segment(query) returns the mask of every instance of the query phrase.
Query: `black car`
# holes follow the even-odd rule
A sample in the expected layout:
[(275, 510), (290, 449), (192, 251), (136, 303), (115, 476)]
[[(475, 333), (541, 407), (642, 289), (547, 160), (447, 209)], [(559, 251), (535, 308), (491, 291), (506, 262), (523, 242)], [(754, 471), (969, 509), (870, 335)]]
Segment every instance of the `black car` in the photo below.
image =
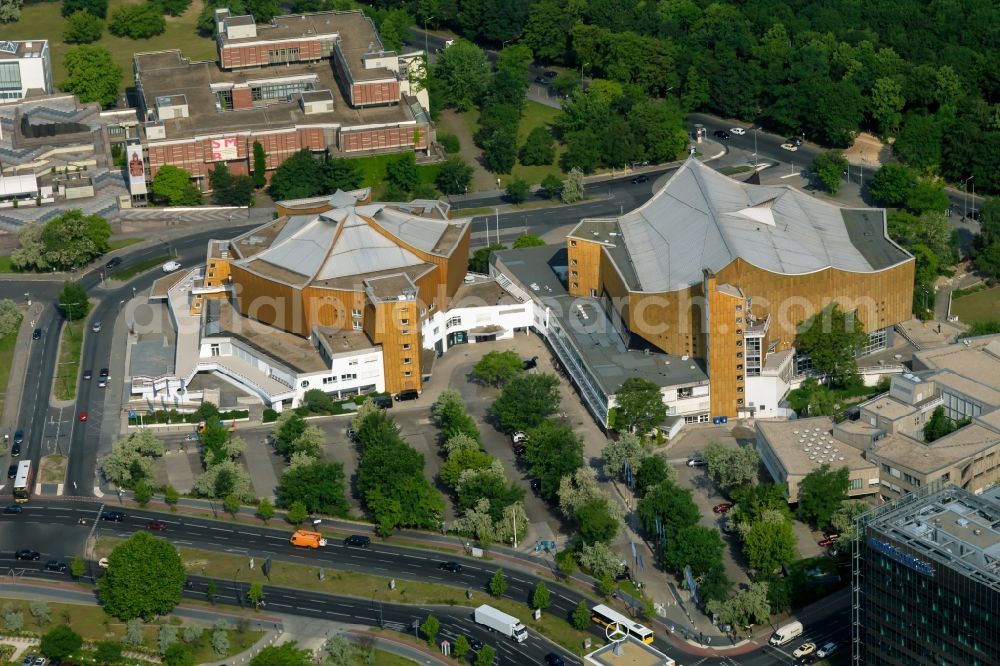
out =
[(725, 130), (717, 130), (712, 134), (718, 138), (725, 140), (731, 139), (731, 134)]
[(16, 477), (16, 475), (18, 468), (18, 464), (15, 463), (10, 465), (8, 469), (8, 479), (12, 479)]
[(516, 456), (522, 456), (526, 451), (526, 446), (522, 443), (517, 444), (513, 445), (513, 450)]
[(552, 652), (546, 655), (545, 659), (545, 663), (549, 666), (565, 666), (565, 663), (562, 657), (556, 653)]
[(384, 409), (388, 409), (393, 407), (393, 402), (390, 396), (379, 395), (372, 398), (374, 404), (378, 407)]
[(966, 211), (966, 218), (978, 221), (981, 217), (981, 211), (977, 210)]
[(56, 560), (51, 560), (46, 563), (45, 568), (47, 571), (58, 572), (65, 572), (69, 569), (66, 563), (60, 562)]
[(122, 264), (122, 257), (114, 257), (106, 263), (105, 268), (110, 271), (111, 270)]
[(547, 78), (555, 78), (558, 74), (557, 72), (549, 70), (550, 71), (546, 71), (542, 74)]
[(369, 547), (371, 541), (369, 537), (361, 535), (352, 535), (344, 539), (344, 545), (346, 546), (366, 548)]
[(11, 449), (11, 457), (17, 457), (21, 455), (21, 444), (15, 442)]
[(33, 332), (32, 338), (33, 340), (37, 340), (41, 339), (42, 335), (42, 329), (40, 328), (35, 328)]
[(462, 565), (456, 562), (452, 561), (449, 561), (440, 563), (438, 568), (442, 570), (448, 571), (452, 573), (460, 573), (462, 570)]
[(15, 554), (15, 558), (19, 560), (32, 560), (36, 561), (40, 559), (40, 552), (29, 549), (20, 549)]
[(798, 137), (787, 138), (786, 142), (798, 147), (802, 145), (802, 139)]
[(483, 648), (483, 643), (479, 640), (475, 638), (470, 638), (469, 643), (471, 648), (477, 652)]
[(14, 432), (14, 443), (19, 444), (23, 443), (24, 439), (24, 435), (23, 430), (19, 429)]
[(634, 184), (639, 184), (644, 183), (648, 181), (648, 177), (644, 175), (640, 175), (635, 177), (630, 181)]
[(13, 504), (5, 507), (3, 513), (6, 514), (19, 514), (23, 512), (23, 507), (17, 504)]
[(544, 77), (540, 76), (535, 78), (535, 83), (536, 83), (540, 85), (545, 86), (549, 85), (549, 80)]
[(402, 391), (395, 396), (395, 401), (406, 401), (415, 400), (419, 398), (419, 391), (412, 389)]
[(107, 378), (109, 376), (109, 372), (108, 368), (102, 368), (99, 373), (99, 377), (103, 378)]
[(82, 376), (83, 380), (91, 380), (92, 378), (92, 370), (88, 369), (84, 370), (84, 371)]
[(108, 511), (102, 512), (100, 517), (102, 521), (120, 522), (124, 519), (125, 515), (123, 512), (115, 510), (116, 511)]

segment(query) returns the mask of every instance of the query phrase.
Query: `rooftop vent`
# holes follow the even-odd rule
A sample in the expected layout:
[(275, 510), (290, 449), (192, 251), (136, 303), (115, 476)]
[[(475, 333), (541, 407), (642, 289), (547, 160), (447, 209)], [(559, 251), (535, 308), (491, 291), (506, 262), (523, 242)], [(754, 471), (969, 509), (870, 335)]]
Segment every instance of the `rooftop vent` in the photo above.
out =
[(956, 520), (956, 524), (961, 527), (967, 527), (969, 523), (969, 521), (965, 518), (961, 518), (961, 517), (957, 519)]

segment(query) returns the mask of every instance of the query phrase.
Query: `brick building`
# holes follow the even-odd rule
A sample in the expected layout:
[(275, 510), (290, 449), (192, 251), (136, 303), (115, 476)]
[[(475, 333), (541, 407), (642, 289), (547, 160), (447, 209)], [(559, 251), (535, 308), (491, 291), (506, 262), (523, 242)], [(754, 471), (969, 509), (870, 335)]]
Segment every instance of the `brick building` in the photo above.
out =
[(235, 174), (251, 174), (253, 142), (260, 142), (266, 153), (269, 172), (300, 149), (343, 157), (381, 152), (426, 151), (433, 140), (433, 128), (427, 113), (427, 93), (409, 80), (423, 65), (422, 53), (399, 54), (385, 50), (372, 22), (359, 11), (333, 12), (275, 17), (270, 24), (256, 24), (251, 16), (232, 16), (227, 8), (216, 10), (218, 61), (191, 62), (178, 50), (134, 54), (133, 65), (140, 117), (143, 122), (142, 141), (147, 180), (151, 180), (162, 165), (171, 164), (191, 172), (201, 188), (208, 190), (208, 173), (221, 161)]

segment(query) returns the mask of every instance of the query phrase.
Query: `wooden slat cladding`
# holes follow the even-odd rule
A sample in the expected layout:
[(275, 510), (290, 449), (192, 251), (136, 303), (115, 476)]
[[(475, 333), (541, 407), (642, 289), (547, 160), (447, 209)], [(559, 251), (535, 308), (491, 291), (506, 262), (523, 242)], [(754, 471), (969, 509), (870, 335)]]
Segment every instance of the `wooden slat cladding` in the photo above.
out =
[[(568, 290), (571, 295), (578, 296), (589, 296), (592, 292), (601, 293), (601, 281), (603, 246), (595, 242), (571, 238), (568, 242), (567, 250), (569, 262)], [(609, 266), (610, 270), (615, 270)]]
[(710, 412), (712, 416), (727, 416), (734, 419), (737, 415), (738, 399), (745, 399), (745, 372), (737, 367), (745, 367), (745, 351), (743, 347), (743, 335), (736, 333), (740, 328), (736, 323), (737, 318), (744, 317), (744, 298), (718, 290), (716, 278), (710, 275), (704, 280), (709, 313), (707, 334), (708, 342), (708, 368), (710, 380)]

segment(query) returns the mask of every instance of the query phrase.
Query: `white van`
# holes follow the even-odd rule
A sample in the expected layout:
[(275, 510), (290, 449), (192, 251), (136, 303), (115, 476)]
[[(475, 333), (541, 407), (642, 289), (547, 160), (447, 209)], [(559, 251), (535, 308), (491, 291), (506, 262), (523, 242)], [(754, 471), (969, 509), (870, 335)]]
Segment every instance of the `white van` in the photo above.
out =
[(782, 626), (777, 629), (772, 636), (769, 641), (772, 646), (779, 646), (787, 643), (797, 637), (802, 635), (803, 631), (803, 625), (800, 621), (795, 621)]

